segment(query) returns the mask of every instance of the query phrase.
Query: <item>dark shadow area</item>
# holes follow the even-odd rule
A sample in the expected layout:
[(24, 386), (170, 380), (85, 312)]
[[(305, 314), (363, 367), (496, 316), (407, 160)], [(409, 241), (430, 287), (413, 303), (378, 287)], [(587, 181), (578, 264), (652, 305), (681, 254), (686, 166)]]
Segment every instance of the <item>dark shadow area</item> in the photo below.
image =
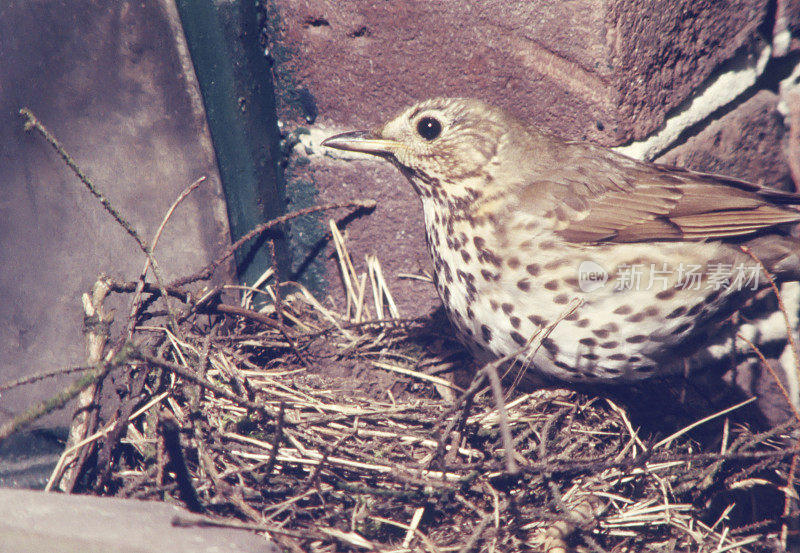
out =
[[(304, 252), (306, 255), (297, 265), (290, 275), (290, 279), (294, 281), (301, 281), (304, 274), (318, 259), (318, 256), (323, 255), (330, 242), (330, 231), (326, 231), (324, 237), (316, 242)], [(336, 225), (341, 230), (345, 229), (347, 225), (360, 218), (370, 214), (374, 211), (374, 208), (357, 208), (347, 215), (337, 220)], [(331, 255), (336, 255), (332, 252)]]
[(0, 487), (43, 489), (62, 452), (67, 439), (68, 429), (64, 427), (35, 429), (14, 434), (0, 444)]
[[(218, 5), (209, 0), (178, 1), (177, 6), (202, 94), (226, 199), (232, 242), (237, 240), (255, 226), (281, 215), (285, 209), (283, 174), (280, 167), (280, 151), (275, 100), (271, 71), (260, 51), (257, 15), (255, 3), (245, 2)], [(236, 252), (237, 273), (240, 279), (251, 284), (275, 262), (277, 274), (285, 276), (287, 272), (287, 243), (282, 237), (275, 244), (275, 260), (271, 259), (268, 249), (260, 247), (264, 238)]]

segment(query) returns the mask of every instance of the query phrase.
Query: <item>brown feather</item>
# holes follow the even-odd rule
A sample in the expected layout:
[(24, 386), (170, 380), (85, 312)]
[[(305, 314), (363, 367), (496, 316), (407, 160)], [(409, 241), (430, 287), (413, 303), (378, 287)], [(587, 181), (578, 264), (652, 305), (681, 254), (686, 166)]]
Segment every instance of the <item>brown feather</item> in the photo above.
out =
[(572, 242), (633, 242), (659, 240), (700, 240), (738, 236), (753, 233), (772, 226), (800, 222), (800, 212), (788, 206), (800, 203), (800, 195), (767, 188), (735, 179), (641, 162), (635, 162), (608, 152), (604, 157), (604, 171), (611, 182), (625, 182), (627, 186), (614, 186), (598, 191), (597, 185), (572, 186), (573, 192), (579, 195), (585, 208), (576, 214), (576, 220), (558, 233), (566, 240)]

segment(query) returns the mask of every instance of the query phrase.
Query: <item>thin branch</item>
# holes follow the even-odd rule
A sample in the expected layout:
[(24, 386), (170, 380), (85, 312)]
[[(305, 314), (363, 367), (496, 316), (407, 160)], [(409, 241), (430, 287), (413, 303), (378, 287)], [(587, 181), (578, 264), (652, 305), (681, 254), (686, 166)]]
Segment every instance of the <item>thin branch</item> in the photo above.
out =
[(0, 427), (0, 443), (11, 435), (43, 416), (63, 407), (83, 390), (100, 380), (113, 368), (126, 362), (131, 352), (130, 348), (125, 347), (111, 361), (100, 364), (74, 382), (71, 386), (48, 399), (34, 405), (26, 411)]
[(225, 250), (217, 259), (199, 271), (189, 276), (181, 278), (171, 283), (174, 286), (179, 287), (200, 280), (208, 280), (219, 266), (232, 256), (240, 248), (250, 240), (294, 218), (322, 211), (344, 208), (373, 209), (377, 204), (374, 200), (369, 199), (365, 200), (355, 200), (348, 202), (323, 204), (295, 211), (258, 225)]
[(759, 266), (767, 279), (776, 298), (781, 312), (784, 318), (788, 341), (795, 361), (795, 369), (797, 373), (797, 378), (800, 378), (800, 356), (798, 352), (798, 345), (794, 335), (794, 331), (790, 322), (788, 312), (782, 298), (782, 296), (775, 282), (773, 277), (758, 257), (754, 254), (750, 248), (745, 245), (741, 245), (740, 249), (754, 260)]
[(217, 395), (249, 409), (270, 414), (268, 410), (262, 405), (240, 397), (222, 387), (207, 381), (200, 379), (196, 374), (186, 367), (157, 357), (145, 354), (134, 352), (132, 356), (148, 363), (153, 364), (177, 374), (211, 391)]
[(736, 336), (748, 344), (758, 357), (763, 367), (766, 368), (779, 388), (786, 402), (789, 406), (798, 422), (800, 422), (800, 413), (792, 401), (788, 392), (778, 376), (762, 352), (755, 344), (740, 333), (737, 333)]
[[(141, 305), (141, 297), (145, 284), (145, 279), (148, 271), (151, 266), (151, 256), (147, 256), (145, 263), (138, 280), (138, 284), (131, 302), (131, 306), (129, 311), (128, 326), (126, 333), (129, 339), (132, 337), (136, 321), (136, 313), (139, 309)], [(180, 203), (202, 184), (206, 181), (206, 177), (202, 176), (183, 190), (178, 196), (167, 211), (153, 238), (152, 247), (153, 252), (157, 246), (164, 228), (174, 212)]]
[(502, 387), (497, 371), (498, 365), (494, 363), (487, 366), (484, 370), (488, 375), (495, 403), (499, 416), (499, 421), (501, 436), (505, 454), (506, 470), (509, 474), (517, 474), (519, 469), (514, 458), (514, 443), (509, 426), (507, 410), (506, 410)]
[(20, 378), (1, 384), (0, 385), (0, 392), (2, 392), (17, 387), (30, 384), (44, 379), (61, 376), (83, 371), (91, 370), (96, 367), (90, 366), (80, 366), (76, 367), (70, 367), (57, 369), (50, 371), (42, 372)]

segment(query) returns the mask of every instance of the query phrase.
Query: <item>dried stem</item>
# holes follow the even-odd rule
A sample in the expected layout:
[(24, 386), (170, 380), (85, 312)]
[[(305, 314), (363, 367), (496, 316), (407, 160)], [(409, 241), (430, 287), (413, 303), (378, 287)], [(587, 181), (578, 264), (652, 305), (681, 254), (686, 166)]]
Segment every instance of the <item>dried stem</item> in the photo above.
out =
[(90, 370), (66, 389), (45, 401), (36, 404), (4, 425), (0, 426), (0, 442), (21, 429), (43, 416), (61, 408), (85, 389), (103, 378), (108, 372), (126, 361), (131, 353), (130, 349), (125, 348), (110, 361), (102, 363)]
[(178, 279), (171, 284), (177, 288), (199, 280), (208, 280), (220, 265), (233, 256), (235, 252), (249, 241), (272, 229), (276, 228), (294, 218), (318, 212), (341, 208), (373, 209), (376, 205), (375, 200), (356, 200), (348, 202), (324, 204), (295, 211), (258, 225), (227, 248), (220, 256), (207, 266), (192, 275)]

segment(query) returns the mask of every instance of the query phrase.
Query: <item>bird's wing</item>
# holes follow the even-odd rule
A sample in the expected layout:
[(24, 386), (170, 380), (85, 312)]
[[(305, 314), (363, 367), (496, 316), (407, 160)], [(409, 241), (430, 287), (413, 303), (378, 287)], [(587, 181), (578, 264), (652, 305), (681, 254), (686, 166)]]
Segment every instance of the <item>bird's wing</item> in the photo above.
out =
[(600, 172), (606, 183), (588, 183), (582, 178), (573, 180), (568, 185), (570, 222), (558, 232), (565, 239), (572, 242), (636, 242), (654, 240), (700, 240), (749, 234), (771, 226), (800, 221), (800, 212), (788, 206), (800, 203), (800, 195), (767, 188), (739, 180), (660, 165), (636, 162), (609, 152), (608, 162), (617, 161), (618, 165), (607, 163), (605, 167), (613, 167)]

